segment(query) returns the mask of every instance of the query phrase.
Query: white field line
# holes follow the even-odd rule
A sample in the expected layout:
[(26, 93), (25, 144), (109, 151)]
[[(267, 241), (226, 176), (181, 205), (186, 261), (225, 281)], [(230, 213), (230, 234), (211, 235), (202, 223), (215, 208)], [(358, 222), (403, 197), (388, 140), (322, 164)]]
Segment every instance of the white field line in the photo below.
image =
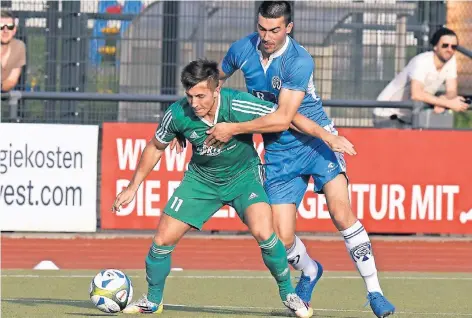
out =
[[(273, 279), (273, 276), (257, 275), (248, 276), (238, 275), (169, 275), (168, 278), (189, 279)], [(472, 277), (459, 277), (437, 276), (381, 276), (380, 279), (385, 280), (449, 280), (453, 281), (458, 280), (472, 280)], [(90, 278), (94, 275), (79, 275), (75, 274), (65, 275), (50, 275), (28, 274), (2, 274), (1, 278)], [(361, 279), (361, 276), (324, 276), (323, 280), (353, 279), (354, 280)], [(136, 275), (127, 275), (132, 278), (143, 278), (146, 276)]]
[[(203, 305), (194, 305), (172, 304), (165, 304), (165, 306), (174, 307), (188, 308), (201, 309), (212, 309), (235, 310), (262, 310), (267, 311), (280, 310), (284, 310), (284, 308), (266, 307), (227, 306)], [(396, 311), (395, 314), (405, 315), (426, 316), (466, 317), (472, 317), (472, 314), (466, 313), (438, 312), (418, 312)], [(336, 309), (328, 308), (313, 308), (314, 311), (333, 312), (341, 312), (364, 313), (371, 313), (371, 311), (365, 310)], [(32, 299), (10, 298), (5, 298), (0, 301), (15, 302), (19, 302), (46, 303), (51, 300), (45, 299)], [(63, 299), (65, 300), (60, 300), (66, 304), (69, 303), (82, 303), (88, 300), (75, 300)]]

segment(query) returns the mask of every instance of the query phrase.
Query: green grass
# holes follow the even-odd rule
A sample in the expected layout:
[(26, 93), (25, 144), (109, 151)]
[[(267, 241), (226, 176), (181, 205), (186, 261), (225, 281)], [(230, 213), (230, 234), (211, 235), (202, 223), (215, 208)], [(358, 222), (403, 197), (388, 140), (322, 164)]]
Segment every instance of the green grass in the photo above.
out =
[[(249, 271), (222, 271), (216, 272), (192, 271), (173, 272), (167, 282), (164, 299), (165, 306), (162, 317), (261, 317), (286, 316), (286, 312), (280, 302), (274, 281), (265, 272)], [(89, 284), (96, 271), (17, 271), (3, 270), (1, 284), (2, 290), (1, 317), (75, 317), (114, 316), (103, 313), (94, 307), (88, 297)], [(430, 273), (383, 273), (380, 278), (385, 293), (397, 307), (396, 317), (472, 317), (472, 302), (470, 293), (472, 289), (472, 274)], [(312, 306), (315, 310), (315, 317), (342, 317), (346, 318), (365, 317), (374, 317), (369, 307), (363, 307), (365, 301), (363, 281), (355, 273), (328, 272), (324, 275), (314, 293)], [(146, 292), (145, 273), (141, 271), (129, 270), (125, 271), (130, 277), (134, 286), (134, 300)], [(128, 315), (116, 314), (123, 317)]]

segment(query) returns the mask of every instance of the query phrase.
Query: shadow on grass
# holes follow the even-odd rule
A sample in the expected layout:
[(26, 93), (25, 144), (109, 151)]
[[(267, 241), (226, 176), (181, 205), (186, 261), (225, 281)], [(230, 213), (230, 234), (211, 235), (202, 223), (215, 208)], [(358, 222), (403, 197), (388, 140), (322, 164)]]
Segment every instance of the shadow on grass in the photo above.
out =
[[(178, 313), (182, 313), (183, 315), (191, 313), (196, 315), (201, 314), (229, 315), (236, 316), (267, 317), (288, 317), (292, 316), (288, 310), (278, 309), (269, 310), (269, 309), (246, 308), (209, 306), (175, 305), (165, 305), (164, 312), (168, 311)], [(7, 298), (2, 300), (2, 302), (26, 306), (52, 305), (69, 306), (84, 309), (92, 309), (97, 311), (96, 313), (84, 312), (69, 312), (65, 315), (72, 316), (105, 317), (110, 317), (117, 316), (117, 314), (112, 314), (102, 313), (88, 300), (55, 299), (41, 298), (21, 298), (11, 299)], [(317, 318), (342, 317), (338, 315), (334, 316), (314, 311)], [(352, 316), (341, 316), (344, 318), (356, 318)]]

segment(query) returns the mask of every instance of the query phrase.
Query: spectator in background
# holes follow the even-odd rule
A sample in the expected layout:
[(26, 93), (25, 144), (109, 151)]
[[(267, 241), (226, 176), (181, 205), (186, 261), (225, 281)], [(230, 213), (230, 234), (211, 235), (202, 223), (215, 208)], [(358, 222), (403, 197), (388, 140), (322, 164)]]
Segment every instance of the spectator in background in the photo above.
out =
[[(432, 37), (430, 42), (433, 47), (433, 51), (424, 52), (414, 57), (407, 65), (384, 89), (377, 98), (378, 101), (404, 101), (409, 100), (420, 101), (433, 106), (436, 113), (442, 113), (446, 108), (455, 111), (466, 111), (468, 106), (463, 97), (457, 95), (457, 67), (455, 54), (458, 44), (458, 38), (454, 31), (444, 27), (436, 31)], [(374, 127), (410, 128), (412, 123), (412, 111), (406, 109), (376, 108), (373, 113), (374, 114)], [(445, 95), (435, 96), (445, 82)]]
[(21, 74), (22, 68), (26, 63), (26, 51), (24, 42), (14, 38), (17, 28), (15, 22), (15, 18), (11, 12), (2, 10), (0, 19), (1, 41), (1, 62), (2, 66), (1, 77), (1, 91), (4, 92), (8, 91), (14, 88), (17, 84)]

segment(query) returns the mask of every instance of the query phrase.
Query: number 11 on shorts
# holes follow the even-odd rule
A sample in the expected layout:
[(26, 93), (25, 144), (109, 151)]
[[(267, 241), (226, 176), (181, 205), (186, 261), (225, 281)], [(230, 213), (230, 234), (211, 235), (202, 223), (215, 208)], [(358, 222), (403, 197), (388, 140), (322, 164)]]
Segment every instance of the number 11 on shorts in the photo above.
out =
[(177, 197), (175, 197), (173, 202), (170, 208), (174, 210), (176, 212), (178, 212), (183, 202), (183, 200)]

